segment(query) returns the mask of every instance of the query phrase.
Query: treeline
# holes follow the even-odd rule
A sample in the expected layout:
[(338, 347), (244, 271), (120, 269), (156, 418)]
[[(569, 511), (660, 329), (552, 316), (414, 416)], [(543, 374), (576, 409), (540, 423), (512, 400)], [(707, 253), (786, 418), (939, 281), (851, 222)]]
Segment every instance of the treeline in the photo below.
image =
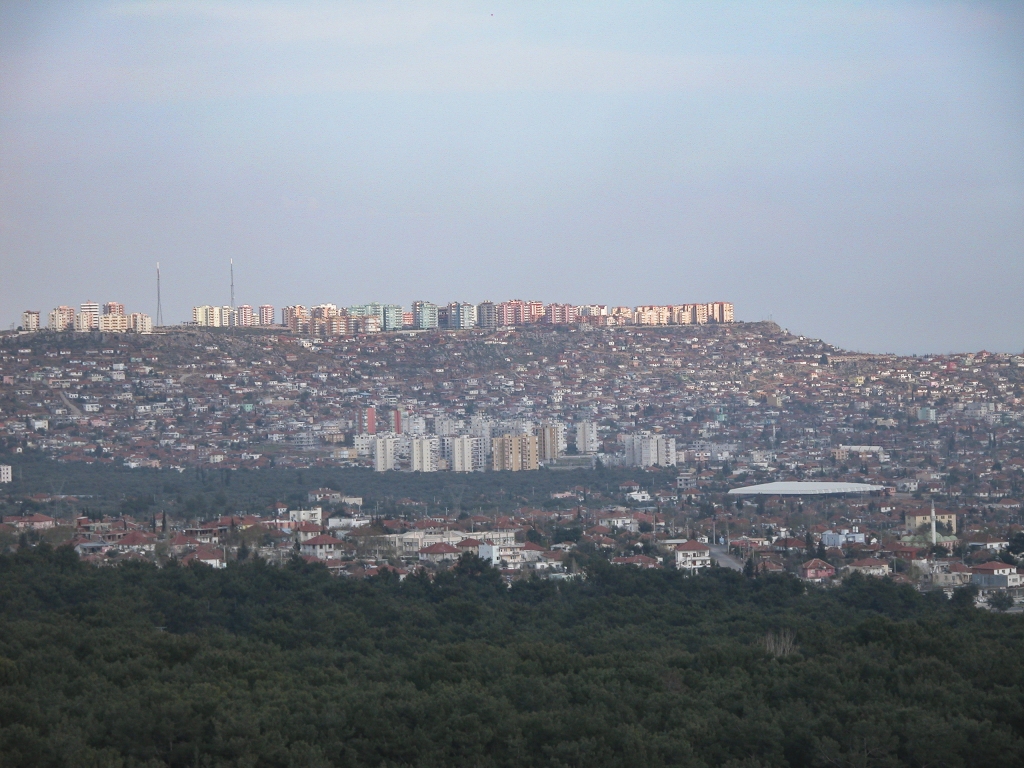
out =
[(717, 569), (698, 577), (593, 564), (579, 582), (526, 581), (507, 588), (497, 573), (471, 557), (438, 578), (345, 580), (299, 561), (281, 569), (254, 562), (221, 570), (135, 565), (100, 569), (81, 565), (70, 551), (43, 546), (0, 558), (0, 766), (748, 766), (1004, 766), (1024, 764), (1024, 620), (978, 611), (968, 596), (923, 595), (885, 580), (852, 579), (834, 590), (809, 589), (790, 577), (751, 579)]
[[(84, 496), (77, 504), (33, 505), (45, 513), (65, 517), (83, 510), (112, 514), (122, 512), (139, 515), (164, 510), (173, 516), (202, 517), (245, 511), (264, 514), (276, 500), (296, 506), (306, 505), (308, 490), (327, 486), (350, 495), (364, 498), (366, 511), (393, 515), (402, 511), (398, 501), (407, 499), (428, 504), (431, 510), (448, 508), (472, 512), (479, 508), (486, 513), (507, 512), (523, 504), (539, 506), (567, 506), (576, 502), (552, 500), (549, 494), (579, 485), (600, 493), (617, 493), (619, 484), (631, 479), (646, 487), (670, 485), (675, 479), (674, 471), (657, 472), (618, 468), (561, 471), (460, 473), (378, 473), (368, 469), (316, 467), (306, 469), (282, 468), (227, 470), (213, 465), (189, 468), (180, 473), (174, 470), (130, 469), (116, 464), (87, 465), (73, 462), (61, 464), (37, 453), (3, 455), (0, 462), (14, 465), (14, 482), (3, 490), (16, 496), (41, 493)], [(4, 513), (14, 514), (13, 504)]]

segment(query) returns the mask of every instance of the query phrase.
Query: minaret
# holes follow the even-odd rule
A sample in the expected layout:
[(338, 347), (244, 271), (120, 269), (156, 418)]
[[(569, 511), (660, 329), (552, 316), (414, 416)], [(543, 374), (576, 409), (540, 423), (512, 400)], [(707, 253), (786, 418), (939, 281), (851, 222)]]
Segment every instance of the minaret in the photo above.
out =
[(936, 522), (936, 517), (935, 513), (934, 500), (932, 500), (931, 505), (931, 543), (932, 547), (935, 547), (937, 543)]
[(235, 306), (234, 284), (233, 277), (233, 257), (230, 261), (230, 305), (233, 310)]

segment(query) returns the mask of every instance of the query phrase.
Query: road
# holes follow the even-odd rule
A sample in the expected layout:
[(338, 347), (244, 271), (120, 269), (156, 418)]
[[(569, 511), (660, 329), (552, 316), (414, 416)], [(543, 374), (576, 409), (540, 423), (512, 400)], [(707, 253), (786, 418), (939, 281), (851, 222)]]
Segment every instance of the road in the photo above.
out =
[(744, 564), (736, 558), (728, 553), (725, 546), (710, 546), (712, 558), (717, 561), (720, 566), (742, 572)]

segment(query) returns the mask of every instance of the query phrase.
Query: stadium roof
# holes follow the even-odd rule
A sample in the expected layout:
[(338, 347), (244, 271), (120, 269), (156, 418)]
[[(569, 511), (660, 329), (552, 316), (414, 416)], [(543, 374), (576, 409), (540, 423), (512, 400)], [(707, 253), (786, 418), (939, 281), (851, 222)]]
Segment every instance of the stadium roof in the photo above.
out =
[(859, 483), (827, 482), (807, 482), (789, 481), (787, 482), (775, 482), (732, 489), (728, 494), (737, 495), (826, 495), (860, 493), (865, 493), (883, 490), (883, 486)]

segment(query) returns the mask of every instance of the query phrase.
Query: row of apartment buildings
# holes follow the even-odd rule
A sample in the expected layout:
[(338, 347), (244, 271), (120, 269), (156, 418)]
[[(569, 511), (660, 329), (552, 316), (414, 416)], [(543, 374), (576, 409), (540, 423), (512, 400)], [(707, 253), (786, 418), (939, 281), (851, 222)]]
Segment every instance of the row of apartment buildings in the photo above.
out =
[[(554, 325), (585, 323), (601, 326), (641, 325), (646, 326), (734, 323), (733, 303), (726, 302), (699, 304), (627, 306), (579, 305), (512, 300), (499, 303), (487, 301), (481, 303), (457, 302), (442, 305), (416, 300), (408, 312), (402, 305), (374, 303), (342, 307), (332, 304), (322, 304), (311, 307), (291, 305), (281, 309), (281, 324), (294, 332), (329, 337), (408, 329), (425, 330), (511, 327), (539, 323)], [(221, 327), (269, 326), (274, 324), (274, 307), (270, 305), (229, 307), (204, 305), (193, 308), (192, 322), (198, 326)]]
[[(503, 471), (538, 471), (542, 464), (558, 460), (566, 455), (566, 434), (565, 423), (543, 423), (525, 434), (505, 434), (489, 437), (485, 433), (436, 436), (426, 435), (403, 435), (390, 432), (372, 436), (364, 435), (356, 437), (357, 453), (372, 455), (374, 470), (380, 472), (405, 468), (414, 472), (452, 471), (456, 472)], [(620, 462), (629, 466), (644, 467), (655, 466), (668, 467), (677, 465), (676, 440), (663, 435), (642, 432), (625, 436), (625, 453)], [(588, 432), (596, 432), (594, 422), (579, 422), (576, 426), (577, 453), (593, 457), (597, 446), (588, 443)], [(602, 456), (607, 461), (619, 464), (618, 457)]]
[[(50, 311), (48, 318), (48, 329), (56, 331), (76, 331), (83, 332), (96, 331), (118, 333), (132, 331), (138, 333), (152, 333), (152, 318), (146, 313), (134, 313), (126, 314), (124, 304), (119, 302), (107, 302), (102, 305), (94, 301), (86, 301), (81, 304), (77, 312), (72, 306), (61, 305)], [(21, 326), (23, 331), (33, 332), (41, 330), (41, 312), (36, 310), (26, 310), (22, 313)]]

